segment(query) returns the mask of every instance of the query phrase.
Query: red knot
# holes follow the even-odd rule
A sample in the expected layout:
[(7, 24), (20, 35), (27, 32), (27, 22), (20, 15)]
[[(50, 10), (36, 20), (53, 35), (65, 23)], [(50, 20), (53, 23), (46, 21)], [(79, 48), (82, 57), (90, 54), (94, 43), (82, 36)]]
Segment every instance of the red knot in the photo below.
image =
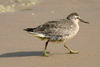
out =
[(35, 36), (43, 40), (45, 40), (46, 38), (47, 42), (45, 43), (45, 47), (43, 52), (43, 56), (48, 56), (47, 51), (46, 53), (46, 49), (47, 47), (49, 42), (63, 42), (64, 47), (68, 49), (69, 50), (71, 54), (77, 54), (78, 52), (79, 51), (74, 51), (67, 47), (66, 42), (67, 40), (72, 38), (76, 35), (79, 30), (79, 27), (78, 22), (83, 22), (89, 24), (89, 23), (81, 19), (80, 18), (78, 14), (76, 13), (72, 13), (68, 15), (66, 19), (62, 19), (51, 21), (49, 21), (43, 24), (38, 26), (35, 28), (29, 28), (23, 29), (29, 33), (34, 34), (34, 36)]

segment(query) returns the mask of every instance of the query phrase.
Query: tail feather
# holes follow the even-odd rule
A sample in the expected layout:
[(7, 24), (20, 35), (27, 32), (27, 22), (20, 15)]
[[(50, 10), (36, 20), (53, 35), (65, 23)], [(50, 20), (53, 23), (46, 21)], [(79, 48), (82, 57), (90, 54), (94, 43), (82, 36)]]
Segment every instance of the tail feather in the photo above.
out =
[(45, 36), (44, 34), (41, 34), (37, 32), (35, 32), (36, 28), (27, 28), (22, 30), (29, 32), (27, 33), (33, 34), (37, 37), (42, 39), (46, 37)]

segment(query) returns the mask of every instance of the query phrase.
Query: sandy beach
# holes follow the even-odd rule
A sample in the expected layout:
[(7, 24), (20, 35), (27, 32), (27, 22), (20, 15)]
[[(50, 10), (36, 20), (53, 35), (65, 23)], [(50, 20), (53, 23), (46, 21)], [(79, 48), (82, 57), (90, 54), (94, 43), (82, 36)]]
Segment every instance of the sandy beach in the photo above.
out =
[[(40, 0), (40, 2), (36, 4), (27, 8), (27, 9), (29, 8), (29, 10), (23, 10), (22, 7), (17, 7), (15, 11), (13, 12), (8, 12), (0, 13), (0, 67), (100, 67), (100, 26), (100, 0)], [(42, 54), (43, 50), (45, 45), (44, 45), (46, 41), (42, 41), (39, 39), (31, 35), (24, 31), (22, 30), (25, 28), (32, 27), (36, 27), (36, 26), (44, 23), (51, 20), (66, 18), (70, 13), (75, 12), (79, 14), (81, 18), (90, 23), (90, 24), (79, 23), (80, 27), (80, 29), (77, 35), (73, 39), (69, 40), (67, 44), (71, 49), (79, 51), (79, 54), (68, 54), (68, 50), (67, 50), (64, 48), (62, 43), (49, 43), (47, 50), (47, 52), (51, 55), (48, 57), (43, 57)]]

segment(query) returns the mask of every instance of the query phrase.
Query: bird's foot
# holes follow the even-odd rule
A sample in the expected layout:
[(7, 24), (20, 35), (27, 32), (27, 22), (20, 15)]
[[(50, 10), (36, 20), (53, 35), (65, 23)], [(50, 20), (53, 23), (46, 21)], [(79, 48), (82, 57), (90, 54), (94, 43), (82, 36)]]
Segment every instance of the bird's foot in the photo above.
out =
[(70, 54), (78, 54), (80, 52), (71, 50), (69, 53)]
[(48, 54), (45, 52), (43, 52), (43, 56), (48, 57)]

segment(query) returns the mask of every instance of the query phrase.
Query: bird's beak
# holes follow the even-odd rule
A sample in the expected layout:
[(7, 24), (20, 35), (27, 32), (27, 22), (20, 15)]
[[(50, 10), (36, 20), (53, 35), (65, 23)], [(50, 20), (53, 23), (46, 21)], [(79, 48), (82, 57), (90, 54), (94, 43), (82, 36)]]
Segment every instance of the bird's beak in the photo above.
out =
[(85, 23), (89, 24), (89, 22), (87, 22), (79, 18), (78, 18), (80, 21)]

